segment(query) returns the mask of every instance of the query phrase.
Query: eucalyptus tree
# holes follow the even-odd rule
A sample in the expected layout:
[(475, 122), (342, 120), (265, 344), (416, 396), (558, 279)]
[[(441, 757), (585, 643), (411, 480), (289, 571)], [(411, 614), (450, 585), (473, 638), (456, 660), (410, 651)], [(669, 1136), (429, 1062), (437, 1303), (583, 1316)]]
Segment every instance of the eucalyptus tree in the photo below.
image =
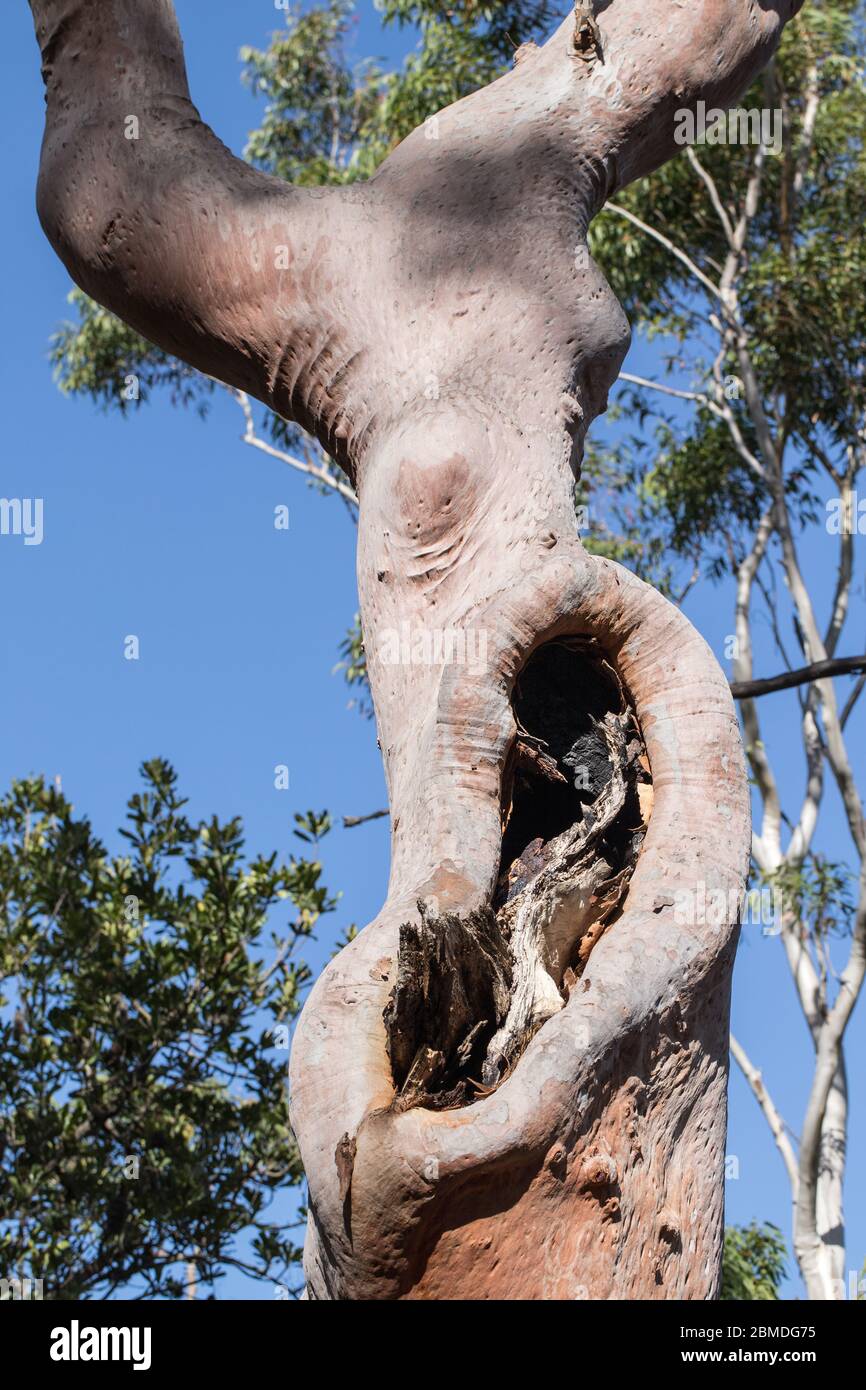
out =
[[(310, 432), (345, 477), (344, 495), (359, 502), (358, 575), (370, 678), (391, 801), (393, 852), (389, 897), (381, 913), (322, 974), (302, 1015), (292, 1051), (293, 1120), (311, 1191), (305, 1267), (310, 1297), (709, 1297), (720, 1284), (729, 978), (748, 857), (748, 797), (731, 694), (712, 654), (676, 606), (618, 564), (582, 546), (573, 495), (589, 424), (604, 408), (630, 339), (626, 317), (587, 248), (588, 225), (606, 202), (677, 154), (678, 113), (731, 102), (769, 60), (798, 0), (699, 0), (684, 7), (657, 0), (580, 4), (543, 44), (521, 43), (511, 72), (426, 118), (363, 180), (341, 162), (340, 90), (331, 86), (331, 159), (345, 174), (337, 186), (289, 185), (232, 158), (198, 117), (187, 92), (179, 37), (169, 0), (32, 0), (49, 100), (38, 193), (43, 226), (81, 288), (161, 350)], [(709, 892), (724, 905), (717, 919), (678, 918), (677, 898)], [(411, 114), (412, 80), (383, 92)]]
[[(849, 723), (864, 686), (862, 579), (856, 542), (866, 529), (858, 496), (866, 463), (866, 311), (862, 293), (866, 256), (863, 235), (866, 95), (861, 58), (864, 6), (856, 0), (808, 5), (784, 34), (778, 53), (742, 105), (778, 119), (778, 141), (705, 138), (646, 181), (611, 200), (594, 230), (593, 248), (634, 320), (663, 343), (670, 369), (652, 381), (625, 372), (620, 425), (627, 430), (614, 452), (601, 447), (586, 474), (589, 491), (596, 487), (597, 541), (681, 595), (699, 581), (728, 579), (732, 618), (725, 656), (730, 658), (758, 811), (751, 847), (756, 880), (772, 887), (779, 901), (778, 934), (816, 1057), (800, 1134), (783, 1120), (759, 1067), (736, 1038), (732, 1050), (768, 1122), (792, 1189), (794, 1249), (810, 1298), (844, 1298), (857, 1288), (862, 1255), (846, 1268), (843, 1203), (849, 1100), (843, 1038), (866, 971), (866, 836)], [(757, 697), (788, 689), (799, 705), (803, 785), (798, 804), (784, 807), (779, 772), (791, 764), (791, 743), (774, 740), (771, 708), (763, 712)], [(831, 783), (848, 833), (848, 845), (822, 850), (818, 830)], [(755, 621), (771, 634), (780, 670), (775, 678), (755, 679)], [(841, 656), (840, 643), (855, 620), (854, 656)], [(817, 595), (827, 573), (835, 575), (822, 615)]]

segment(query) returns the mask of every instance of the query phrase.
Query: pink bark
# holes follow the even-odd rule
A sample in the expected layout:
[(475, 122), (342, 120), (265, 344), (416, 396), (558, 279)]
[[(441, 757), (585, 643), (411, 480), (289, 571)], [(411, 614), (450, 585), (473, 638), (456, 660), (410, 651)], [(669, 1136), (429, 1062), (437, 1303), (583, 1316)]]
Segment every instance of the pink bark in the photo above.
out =
[[(728, 105), (769, 58), (798, 0), (612, 0), (597, 7), (604, 61), (583, 62), (571, 48), (572, 18), (498, 82), (451, 107), (403, 142), (369, 183), (345, 189), (293, 190), (234, 161), (190, 105), (170, 0), (33, 0), (49, 97), (38, 206), (48, 235), (81, 286), (149, 337), (201, 369), (243, 388), (312, 431), (355, 481), (361, 498), (358, 573), (371, 679), (391, 804), (394, 859), (384, 910), (322, 974), (299, 1021), (291, 1062), (292, 1115), (311, 1187), (306, 1272), (311, 1298), (714, 1297), (722, 1238), (728, 995), (739, 899), (747, 869), (749, 808), (739, 737), (727, 684), (707, 647), (679, 612), (619, 566), (586, 556), (578, 536), (571, 495), (588, 425), (604, 408), (629, 343), (628, 325), (601, 273), (585, 253), (587, 225), (608, 196), (676, 153), (674, 113), (697, 102)], [(395, 1112), (382, 1014), (394, 981), (399, 924), (417, 915), (417, 899), (458, 913), (489, 904), (500, 865), (502, 773), (515, 730), (510, 691), (529, 654), (555, 636), (592, 633), (620, 674), (640, 721), (652, 768), (656, 804), (622, 915), (594, 948), (579, 988), (541, 1030), (496, 1092), (461, 1110)], [(486, 665), (386, 663), (383, 644), (407, 622), (411, 630), (484, 634)], [(676, 921), (676, 894), (722, 891), (735, 906), (719, 925)], [(140, 139), (123, 139), (126, 115), (139, 115)]]

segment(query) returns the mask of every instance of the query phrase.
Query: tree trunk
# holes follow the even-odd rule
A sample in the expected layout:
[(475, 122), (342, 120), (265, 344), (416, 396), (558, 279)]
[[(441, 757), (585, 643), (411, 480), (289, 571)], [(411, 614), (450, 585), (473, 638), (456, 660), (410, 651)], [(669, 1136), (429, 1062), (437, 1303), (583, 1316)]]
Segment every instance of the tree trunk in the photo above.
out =
[(845, 1223), (843, 1198), (847, 1148), (848, 1110), (847, 1078), (844, 1059), (841, 1054), (828, 1099), (822, 1125), (818, 1177), (816, 1191), (816, 1225), (821, 1245), (817, 1265), (825, 1299), (845, 1300), (849, 1295), (846, 1280), (845, 1257)]
[[(365, 626), (394, 820), (393, 870), (384, 912), (324, 971), (302, 1015), (292, 1054), (293, 1115), (310, 1181), (311, 1221), (306, 1265), (309, 1293), (316, 1297), (707, 1298), (716, 1293), (722, 1236), (728, 997), (738, 903), (747, 865), (748, 809), (737, 728), (723, 677), (702, 641), (675, 608), (617, 566), (586, 557), (566, 534), (488, 600), (463, 610), (463, 623), (487, 633), (488, 667), (477, 674), (455, 665), (382, 667), (376, 656), (381, 620), (404, 611), (410, 596), (364, 586)], [(457, 1110), (396, 1109), (382, 1017), (394, 984), (400, 925), (416, 917), (419, 898), (437, 913), (471, 911), (492, 902), (500, 865), (500, 779), (515, 727), (508, 696), (515, 676), (538, 645), (572, 632), (596, 636), (621, 675), (640, 720), (653, 773), (655, 806), (622, 914), (598, 941), (569, 1003), (546, 1022), (495, 1092)], [(335, 1161), (344, 1133), (355, 1146), (350, 1185)], [(703, 886), (722, 913), (682, 910)], [(435, 622), (459, 626), (440, 594)], [(414, 600), (417, 625), (431, 621), (421, 595)]]
[[(292, 1113), (311, 1190), (306, 1282), (310, 1298), (706, 1298), (716, 1296), (721, 1264), (729, 982), (748, 855), (749, 807), (740, 742), (728, 686), (708, 648), (675, 607), (617, 565), (585, 554), (572, 502), (587, 426), (603, 409), (629, 343), (628, 323), (585, 247), (588, 223), (609, 195), (673, 155), (676, 110), (730, 102), (769, 58), (797, 0), (614, 0), (597, 6), (601, 50), (582, 52), (570, 17), (543, 48), (523, 50), (513, 73), (445, 111), (398, 146), (369, 184), (334, 190), (291, 190), (231, 159), (190, 106), (171, 3), (161, 0), (33, 0), (49, 96), (38, 205), (47, 233), (79, 283), (151, 339), (308, 427), (354, 480), (360, 497), (358, 573), (369, 667), (391, 804), (394, 858), (384, 910), (322, 973), (302, 1014), (291, 1055)], [(536, 728), (516, 724), (531, 684)], [(394, 1059), (409, 1048), (409, 1071), (396, 1076)], [(138, 117), (139, 138), (124, 138), (129, 115)], [(599, 705), (601, 672), (614, 694)], [(552, 750), (570, 729), (574, 748)]]

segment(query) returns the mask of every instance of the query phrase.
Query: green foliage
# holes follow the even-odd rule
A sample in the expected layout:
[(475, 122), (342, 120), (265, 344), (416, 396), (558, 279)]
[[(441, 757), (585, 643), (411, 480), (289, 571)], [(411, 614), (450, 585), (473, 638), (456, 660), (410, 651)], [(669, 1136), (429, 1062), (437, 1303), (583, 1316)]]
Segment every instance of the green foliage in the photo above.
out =
[(733, 449), (726, 427), (715, 418), (700, 412), (687, 424), (657, 408), (651, 412), (637, 391), (625, 390), (610, 415), (625, 424), (615, 446), (588, 440), (579, 493), (590, 517), (590, 530), (583, 538), (588, 550), (620, 561), (670, 597), (675, 597), (683, 558), (698, 568), (708, 538), (724, 539), (723, 560), (730, 563), (729, 539), (756, 522), (766, 498), (762, 488)]
[[(382, 0), (382, 24), (416, 28), (419, 41), (399, 71), (386, 72), (372, 60), (351, 66), (345, 53), (355, 13), (351, 0), (326, 0), (323, 4), (291, 10), (265, 50), (247, 46), (241, 49), (242, 79), (265, 104), (262, 122), (250, 135), (245, 156), (263, 170), (299, 185), (343, 184), (371, 176), (392, 148), (426, 118), (496, 77), (509, 66), (514, 49), (530, 38), (541, 39), (562, 18), (557, 7), (545, 0), (489, 0), (481, 5), (465, 0), (446, 4), (423, 0)], [(65, 323), (52, 340), (51, 358), (59, 385), (69, 395), (88, 397), (106, 409), (115, 408), (123, 413), (149, 400), (158, 388), (167, 389), (174, 403), (206, 412), (215, 383), (145, 340), (76, 288), (69, 296), (79, 320)], [(372, 714), (359, 622), (357, 617), (334, 667), (359, 694), (351, 703), (367, 718)], [(278, 447), (334, 470), (334, 466), (296, 426), (267, 410), (263, 412), (264, 431)], [(312, 481), (310, 485), (327, 492), (325, 485)]]
[(511, 65), (514, 52), (524, 41), (543, 39), (562, 18), (561, 8), (544, 0), (536, 4), (518, 0), (488, 0), (479, 4), (471, 0), (442, 3), (435, 0), (380, 0), (383, 24), (415, 25), (420, 33), (419, 43), (400, 71), (388, 74), (382, 85), (382, 100), (374, 119), (361, 133), (362, 144), (361, 165), (368, 174), (393, 145), (399, 142), (431, 115), (494, 80)]
[[(417, 27), (420, 41), (399, 71), (385, 72), (372, 60), (350, 66), (345, 51), (355, 12), (351, 0), (325, 0), (324, 4), (288, 11), (284, 28), (274, 33), (267, 49), (241, 48), (242, 80), (266, 103), (261, 125), (250, 134), (246, 154), (250, 162), (276, 176), (301, 185), (343, 183), (370, 176), (393, 147), (428, 116), (493, 79), (509, 65), (511, 54), (525, 39), (542, 37), (562, 16), (553, 4), (511, 0), (477, 5), (468, 0), (452, 4), (382, 0), (382, 23)], [(204, 407), (214, 383), (147, 342), (76, 289), (70, 297), (78, 312), (78, 322), (64, 325), (53, 340), (51, 356), (62, 390), (123, 411), (148, 398), (157, 387), (166, 387), (177, 404)], [(268, 412), (267, 427), (278, 443), (296, 441), (294, 429)], [(138, 402), (125, 393), (130, 375), (140, 382)]]
[(67, 298), (78, 314), (77, 322), (67, 321), (53, 336), (49, 355), (61, 390), (68, 395), (87, 396), (104, 409), (116, 409), (123, 413), (148, 400), (157, 389), (167, 389), (173, 403), (184, 406), (194, 405), (203, 416), (215, 382), (147, 341), (79, 289), (74, 287)]
[(334, 673), (342, 670), (346, 682), (350, 687), (360, 691), (359, 697), (350, 701), (350, 705), (357, 707), (364, 717), (372, 718), (373, 710), (370, 698), (367, 662), (361, 625), (360, 613), (356, 612), (352, 625), (339, 645), (340, 659), (333, 668)]
[[(864, 14), (861, 0), (809, 4), (786, 30), (775, 62), (740, 103), (742, 107), (779, 108), (785, 113), (782, 152), (766, 154), (757, 206), (738, 272), (740, 314), (746, 343), (758, 377), (761, 405), (784, 455), (784, 484), (792, 513), (804, 525), (815, 522), (817, 471), (843, 470), (846, 451), (858, 434), (866, 407), (866, 303), (862, 294), (866, 252), (862, 235), (866, 102), (857, 28)], [(762, 485), (733, 447), (727, 427), (698, 403), (671, 413), (671, 400), (648, 390), (628, 388), (617, 397), (625, 420), (641, 430), (643, 443), (618, 471), (619, 486), (608, 503), (610, 528), (616, 531), (622, 508), (639, 507), (647, 556), (658, 550), (691, 566), (699, 556), (712, 579), (730, 571), (733, 557), (752, 533), (757, 512), (769, 501)], [(712, 381), (723, 382), (746, 448), (759, 452), (743, 393), (733, 339), (717, 333), (721, 307), (666, 245), (609, 211), (596, 219), (590, 231), (591, 249), (640, 334), (667, 343), (666, 373), (675, 385), (701, 394)], [(614, 201), (673, 243), (702, 272), (717, 283), (729, 249), (721, 220), (704, 183), (685, 152), (652, 175), (618, 194)], [(755, 168), (754, 144), (699, 145), (694, 152), (714, 184), (732, 225), (741, 215)], [(818, 106), (813, 141), (801, 148), (812, 68), (818, 57)], [(619, 439), (607, 448), (612, 468), (618, 468)], [(651, 415), (659, 423), (649, 443), (643, 426)]]
[(245, 155), (252, 163), (294, 184), (309, 185), (350, 182), (361, 173), (360, 145), (365, 131), (376, 122), (383, 78), (374, 64), (364, 63), (353, 69), (348, 66), (344, 48), (354, 7), (349, 0), (330, 0), (327, 4), (286, 14), (286, 27), (275, 34), (265, 51), (246, 46), (240, 50), (244, 81), (267, 102), (262, 123), (250, 136)]
[(784, 909), (791, 913), (817, 944), (831, 936), (849, 935), (852, 929), (856, 910), (852, 895), (853, 875), (844, 864), (832, 862), (820, 854), (811, 854), (803, 864), (784, 864), (774, 874), (766, 876), (766, 881), (780, 893)]
[(332, 824), (330, 814), (326, 811), (318, 813), (311, 810), (305, 813), (296, 813), (294, 818), (297, 828), (292, 832), (300, 839), (308, 843), (318, 844), (321, 839), (331, 830)]
[[(805, 450), (805, 460), (788, 470), (785, 482), (803, 522), (815, 516), (815, 494), (810, 482), (817, 451), (840, 452), (859, 426), (866, 404), (866, 302), (862, 294), (866, 248), (861, 232), (866, 101), (856, 42), (857, 0), (810, 5), (787, 30), (774, 65), (742, 103), (783, 107), (786, 129), (782, 155), (768, 157), (741, 289), (743, 318), (769, 418), (780, 423), (785, 439)], [(351, 0), (327, 0), (324, 4), (292, 11), (266, 50), (242, 49), (243, 79), (266, 104), (261, 125), (250, 135), (247, 158), (273, 174), (300, 184), (344, 183), (371, 174), (394, 145), (431, 114), (494, 78), (507, 67), (514, 49), (529, 38), (543, 39), (560, 17), (554, 5), (514, 0), (477, 4), (470, 0), (381, 0), (383, 24), (415, 27), (419, 42), (398, 71), (386, 72), (374, 62), (349, 65), (345, 50), (353, 19)], [(592, 500), (589, 545), (674, 588), (674, 562), (705, 559), (714, 578), (729, 567), (731, 549), (752, 526), (765, 496), (733, 448), (725, 426), (698, 407), (689, 420), (658, 409), (654, 398), (628, 390), (620, 398), (621, 415), (641, 431), (612, 447), (593, 446), (584, 474)], [(668, 357), (668, 371), (688, 374), (699, 388), (711, 370), (699, 344), (712, 303), (704, 305), (687, 268), (664, 247), (628, 222), (607, 214), (591, 228), (591, 247), (639, 331), (679, 345)], [(138, 377), (141, 401), (163, 386), (178, 403), (204, 409), (213, 384), (155, 348), (75, 290), (79, 323), (66, 325), (53, 340), (52, 357), (63, 389), (126, 411), (128, 377)], [(702, 182), (684, 154), (616, 198), (623, 207), (669, 236), (697, 266), (716, 279), (727, 250), (723, 229)], [(699, 157), (723, 194), (727, 213), (734, 219), (743, 206), (755, 152), (751, 145), (701, 146)], [(820, 67), (821, 98), (813, 145), (802, 170), (796, 165), (810, 68), (815, 54), (830, 54)], [(297, 430), (267, 411), (265, 426), (276, 442), (297, 449)], [(738, 366), (729, 348), (713, 369), (734, 383)], [(736, 409), (746, 444), (756, 446), (743, 404)], [(791, 188), (799, 172), (804, 186), (793, 216)], [(658, 423), (648, 440), (644, 428), (650, 413)]]
[(727, 1227), (725, 1231), (721, 1299), (729, 1301), (767, 1301), (779, 1299), (779, 1289), (786, 1272), (786, 1248), (782, 1233), (771, 1223), (759, 1224), (753, 1221), (746, 1227)]
[[(112, 861), (58, 793), (39, 782), (18, 783), (0, 806), (4, 1002), (0, 1013), (9, 1064), (0, 1087), (0, 1269), (26, 1271), (66, 1297), (95, 1295), (140, 1279), (147, 1292), (178, 1294), (177, 1265), (193, 1251), (203, 1283), (237, 1263), (237, 1236), (256, 1227), (256, 1272), (272, 1277), (296, 1256), (282, 1229), (264, 1219), (264, 1200), (301, 1176), (283, 1112), (282, 1066), (269, 1058), (259, 1019), (277, 1027), (295, 1013), (310, 973), (291, 953), (333, 905), (313, 861), (243, 860), (240, 824), (188, 826), (170, 769), (156, 762), (145, 769), (146, 791), (130, 803), (130, 859)], [(832, 477), (861, 428), (866, 406), (866, 244), (862, 235), (866, 101), (858, 39), (863, 0), (813, 0), (787, 29), (776, 60), (741, 105), (784, 109), (785, 137), (781, 153), (766, 157), (758, 206), (739, 270), (741, 323), (759, 383), (761, 406), (783, 450), (785, 494), (800, 524), (815, 520), (819, 468)], [(430, 115), (502, 73), (521, 42), (543, 39), (563, 13), (545, 0), (380, 0), (383, 24), (414, 28), (418, 42), (398, 72), (346, 58), (354, 7), (347, 0), (292, 11), (266, 49), (243, 48), (243, 79), (266, 106), (245, 154), (257, 166), (300, 185), (343, 184), (372, 175), (396, 144)], [(676, 598), (701, 570), (713, 579), (729, 574), (769, 499), (717, 414), (700, 401), (678, 403), (628, 385), (612, 407), (613, 442), (590, 440), (575, 500), (589, 508), (588, 550), (618, 558)], [(665, 376), (698, 394), (724, 381), (745, 449), (759, 452), (732, 342), (717, 333), (719, 306), (668, 247), (612, 212), (591, 227), (591, 249), (640, 334), (665, 346)], [(123, 411), (165, 388), (176, 403), (205, 411), (213, 383), (161, 352), (75, 289), (70, 297), (79, 317), (54, 337), (51, 356), (62, 390)], [(720, 216), (686, 153), (614, 200), (672, 241), (704, 274), (717, 281), (729, 249)], [(845, 867), (814, 857), (772, 879), (815, 943), (851, 928), (849, 881)], [(726, 1231), (723, 1299), (776, 1299), (784, 1273), (785, 1243), (775, 1226), (754, 1224)], [(755, 147), (731, 143), (696, 150), (732, 222), (741, 214), (754, 170)], [(338, 666), (370, 714), (363, 640), (358, 616), (341, 645)], [(269, 973), (260, 956), (267, 913), (287, 898), (296, 909)], [(819, 56), (819, 103), (813, 141), (800, 159), (811, 70)], [(325, 812), (296, 815), (296, 836), (314, 846), (331, 825)], [(296, 428), (267, 411), (264, 427), (282, 447), (302, 448)], [(141, 1176), (133, 1183), (120, 1177), (125, 1155), (141, 1156)], [(139, 902), (138, 921), (126, 917), (127, 899)]]
[[(285, 1280), (298, 1257), (290, 1224), (268, 1211), (275, 1198), (302, 1179), (300, 1160), (288, 1123), (285, 1091), (288, 1030), (311, 976), (297, 952), (336, 902), (321, 882), (321, 864), (310, 859), (246, 858), (240, 820), (188, 822), (172, 767), (158, 759), (142, 766), (143, 788), (128, 803), (126, 856), (112, 857), (60, 791), (38, 779), (17, 781), (0, 803), (0, 1044), (5, 1060), (0, 1079), (0, 1274), (44, 1280), (46, 1298), (105, 1297), (120, 1289), (144, 1296), (182, 1296), (184, 1262), (194, 1262), (199, 1284), (212, 1288), (230, 1266), (267, 1280)], [(316, 841), (329, 829), (326, 814), (298, 818)]]

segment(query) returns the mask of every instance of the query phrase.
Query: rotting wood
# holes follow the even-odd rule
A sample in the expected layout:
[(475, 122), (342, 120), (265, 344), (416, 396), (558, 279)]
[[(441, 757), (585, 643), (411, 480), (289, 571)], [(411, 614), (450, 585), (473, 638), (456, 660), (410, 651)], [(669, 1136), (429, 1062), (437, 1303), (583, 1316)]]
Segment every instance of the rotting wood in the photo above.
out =
[(478, 1075), (490, 1039), (506, 1017), (510, 1001), (511, 963), (507, 946), (492, 910), (480, 910), (462, 918), (453, 914), (436, 915), (425, 902), (419, 901), (420, 922), (401, 925), (396, 983), (384, 1012), (390, 1063), (399, 1092), (394, 1105), (403, 1110), (421, 1102), (440, 1109), (466, 1103), (472, 1096), (469, 1079)]
[[(617, 680), (620, 709), (591, 722), (591, 739), (602, 748), (595, 765), (607, 764), (608, 779), (597, 783), (593, 799), (573, 825), (550, 841), (536, 836), (502, 875), (496, 910), (438, 917), (421, 901), (421, 923), (401, 926), (397, 979), (384, 1014), (389, 1055), (398, 1092), (393, 1108), (403, 1111), (419, 1104), (440, 1110), (465, 1105), (496, 1088), (541, 1026), (564, 1006), (593, 949), (623, 901), (645, 828), (649, 769), (642, 737)], [(546, 785), (566, 780), (543, 740), (520, 729), (514, 741), (531, 754), (521, 765)]]

